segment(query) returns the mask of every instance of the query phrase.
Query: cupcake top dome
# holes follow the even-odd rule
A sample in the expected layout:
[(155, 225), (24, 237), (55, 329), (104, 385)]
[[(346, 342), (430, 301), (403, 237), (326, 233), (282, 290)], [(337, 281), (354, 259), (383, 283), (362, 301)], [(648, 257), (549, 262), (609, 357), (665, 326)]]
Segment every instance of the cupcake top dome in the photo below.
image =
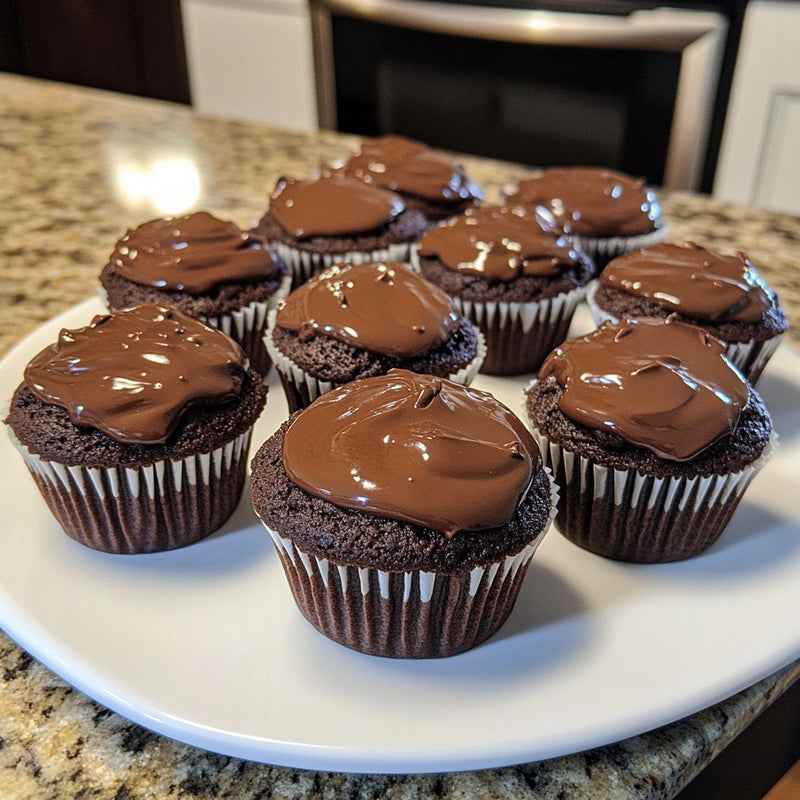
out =
[(579, 267), (585, 259), (573, 247), (571, 239), (559, 231), (545, 228), (533, 210), (518, 206), (485, 206), (466, 210), (464, 214), (428, 231), (419, 241), (419, 255), (423, 257), (435, 256), (447, 269), (477, 275), (488, 281), (511, 281), (521, 276), (556, 277), (566, 270)]
[(543, 205), (551, 212), (566, 233), (593, 237), (616, 236), (629, 236), (647, 233), (662, 227), (661, 209), (654, 192), (645, 185), (644, 179), (636, 178), (608, 169), (582, 167), (549, 168), (537, 176), (520, 180), (515, 191), (506, 198), (511, 204)]
[(301, 340), (307, 341), (318, 335), (335, 339), (355, 347), (399, 358), (410, 358), (426, 353), (444, 343), (460, 326), (460, 319), (450, 298), (402, 263), (378, 262), (355, 266), (342, 264), (328, 268), (292, 292), (280, 306), (276, 316), (276, 325), (284, 329), (297, 332)]
[(265, 281), (279, 273), (280, 268), (270, 251), (249, 234), (232, 222), (222, 220), (203, 210), (181, 217), (152, 220), (126, 232), (117, 243), (110, 257), (110, 265), (117, 274), (135, 283), (163, 290), (185, 292), (189, 294), (205, 294), (221, 283), (245, 281)]
[(671, 312), (709, 322), (758, 322), (773, 305), (773, 296), (746, 255), (740, 252), (733, 254), (721, 254), (691, 242), (684, 245), (663, 243), (616, 258), (607, 265), (600, 278), (601, 284), (647, 300)]
[(247, 367), (246, 358), (240, 346), (222, 332), (172, 308), (158, 305), (144, 305), (135, 308), (95, 317), (88, 326), (75, 330), (62, 330), (56, 343), (44, 349), (28, 363), (24, 376), (25, 384), (40, 401), (64, 408), (75, 425), (94, 428), (120, 443), (159, 444), (167, 440), (189, 406), (221, 404), (237, 396), (242, 387)]
[(615, 434), (635, 446), (646, 448), (659, 457), (673, 461), (691, 460), (733, 430), (749, 400), (750, 390), (745, 379), (726, 357), (724, 345), (701, 329), (672, 319), (658, 320), (640, 318), (605, 324), (587, 336), (565, 342), (548, 356), (538, 373), (540, 382), (552, 376), (563, 389), (557, 405), (565, 416), (582, 425)]
[(529, 431), (517, 417), (490, 394), (441, 379), (402, 370), (391, 370), (387, 375), (355, 381), (323, 395), (293, 419), (284, 437), (283, 456), (286, 472), (300, 488), (337, 505), (438, 530), (451, 539), (460, 531), (481, 530), (507, 525), (541, 468), (538, 449)]

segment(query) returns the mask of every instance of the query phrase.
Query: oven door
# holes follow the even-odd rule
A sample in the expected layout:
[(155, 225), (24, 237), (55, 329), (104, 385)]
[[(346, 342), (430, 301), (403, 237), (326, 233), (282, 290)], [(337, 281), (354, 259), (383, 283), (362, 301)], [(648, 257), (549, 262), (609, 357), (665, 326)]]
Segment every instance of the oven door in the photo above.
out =
[(543, 166), (586, 164), (618, 168), (670, 189), (698, 189), (703, 169), (727, 29), (727, 18), (719, 12), (674, 8), (634, 8), (628, 14), (604, 14), (482, 6), (421, 0), (311, 0), (318, 110), (321, 127), (372, 135), (391, 132), (413, 136), (436, 146)]

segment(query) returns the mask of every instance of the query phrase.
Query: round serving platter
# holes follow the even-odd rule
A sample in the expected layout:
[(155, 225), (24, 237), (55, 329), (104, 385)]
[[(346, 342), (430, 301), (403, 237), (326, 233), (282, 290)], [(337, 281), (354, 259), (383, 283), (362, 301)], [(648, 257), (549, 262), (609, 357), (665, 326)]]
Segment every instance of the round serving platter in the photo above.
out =
[[(4, 479), (0, 485), (0, 627), (46, 666), (101, 704), (154, 731), (192, 745), (238, 757), (293, 767), (338, 771), (404, 773), (488, 768), (554, 757), (617, 741), (675, 720), (722, 700), (800, 656), (800, 618), (784, 612), (796, 604), (800, 572), (800, 505), (797, 501), (797, 476), (800, 472), (800, 356), (783, 344), (758, 385), (774, 416), (781, 443), (771, 461), (754, 481), (724, 535), (705, 555), (683, 563), (645, 566), (616, 563), (580, 550), (552, 529), (537, 552), (512, 615), (497, 635), (472, 651), (444, 660), (402, 661), (364, 656), (331, 642), (313, 629), (295, 607), (272, 544), (251, 510), (247, 492), (232, 519), (209, 539), (179, 551), (143, 556), (114, 556), (93, 551), (69, 540), (50, 515), (7, 436), (0, 434), (0, 456)], [(27, 336), (0, 361), (0, 385), (7, 404), (29, 358), (54, 340), (62, 327), (81, 327), (104, 308), (95, 298), (75, 306)], [(478, 377), (475, 383), (519, 413), (527, 378)], [(282, 391), (272, 374), (268, 405), (253, 434), (256, 448), (288, 415)], [(581, 309), (574, 331), (591, 329), (588, 313)]]

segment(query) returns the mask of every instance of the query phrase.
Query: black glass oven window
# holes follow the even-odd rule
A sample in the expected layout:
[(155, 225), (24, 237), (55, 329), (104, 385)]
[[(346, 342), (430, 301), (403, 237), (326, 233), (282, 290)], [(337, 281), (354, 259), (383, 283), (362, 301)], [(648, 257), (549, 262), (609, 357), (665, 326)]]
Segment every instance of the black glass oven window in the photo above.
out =
[(680, 55), (650, 52), (519, 45), (412, 31), (334, 16), (333, 28), (338, 124), (340, 130), (368, 136), (392, 132), (413, 137), (439, 147), (538, 166), (575, 165), (607, 166), (645, 177), (655, 185), (662, 182), (680, 61)]

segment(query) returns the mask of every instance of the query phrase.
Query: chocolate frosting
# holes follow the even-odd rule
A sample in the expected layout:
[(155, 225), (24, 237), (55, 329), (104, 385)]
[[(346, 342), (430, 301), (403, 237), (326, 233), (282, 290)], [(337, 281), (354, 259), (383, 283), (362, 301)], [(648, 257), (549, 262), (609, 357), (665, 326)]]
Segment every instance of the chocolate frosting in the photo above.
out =
[(392, 370), (385, 376), (355, 381), (323, 395), (295, 418), (285, 434), (283, 450), (285, 468), (293, 481), (304, 490), (339, 506), (417, 524), (454, 536), (458, 531), (479, 530), (507, 525), (540, 469), (538, 449), (528, 430), (512, 412), (487, 393), (441, 379), (402, 370)]
[(715, 322), (757, 322), (772, 305), (770, 294), (753, 265), (742, 252), (732, 255), (719, 254), (694, 243), (683, 245), (664, 243), (617, 258), (608, 264), (600, 278), (602, 284), (649, 300), (664, 307), (690, 317)]
[(637, 179), (615, 171), (602, 169), (572, 167), (545, 170), (541, 175), (519, 181), (516, 191), (508, 198), (509, 203), (532, 205), (543, 205), (548, 208), (566, 233), (594, 236), (633, 235), (650, 232), (661, 225), (661, 210), (654, 192), (646, 187), (643, 179)]
[(279, 268), (269, 250), (233, 222), (223, 221), (204, 211), (199, 211), (180, 218), (155, 219), (127, 232), (117, 243), (109, 261), (118, 274), (137, 284), (192, 294), (204, 294), (221, 283), (237, 281), (263, 281), (273, 276)]
[(94, 318), (88, 326), (75, 330), (62, 330), (56, 343), (42, 351), (29, 362), (24, 373), (25, 383), (42, 401), (65, 408), (76, 425), (97, 428), (118, 442), (152, 444), (165, 442), (178, 423), (183, 412), (192, 405), (222, 403), (237, 396), (241, 388), (246, 367), (246, 358), (239, 345), (223, 333), (171, 308), (157, 305), (145, 305)]
[(464, 168), (454, 156), (416, 141), (395, 135), (388, 136), (362, 141), (359, 152), (350, 157), (346, 163), (336, 171), (348, 177), (355, 178), (380, 187), (441, 203), (453, 204), (472, 199), (480, 200), (484, 196), (479, 187), (467, 179)]
[(374, 230), (384, 226), (397, 217), (406, 207), (401, 197), (393, 192), (357, 180), (335, 175), (327, 175), (315, 180), (298, 181), (290, 178), (281, 178), (270, 198), (270, 212), (285, 230), (299, 240), (316, 236), (334, 236), (351, 234)]
[(692, 459), (713, 443), (733, 430), (749, 397), (748, 383), (726, 358), (724, 345), (701, 329), (672, 319), (658, 320), (641, 318), (605, 324), (585, 337), (567, 341), (550, 354), (539, 371), (540, 381), (552, 375), (565, 390), (558, 403), (562, 413), (579, 424), (615, 433), (631, 444), (647, 448), (660, 457), (676, 461)]
[(352, 265), (336, 265), (325, 270), (292, 292), (280, 306), (275, 320), (280, 328), (297, 332), (302, 341), (317, 335), (323, 335), (365, 350), (399, 358), (411, 358), (426, 353), (444, 343), (459, 326), (459, 316), (451, 299), (442, 291), (415, 273), (408, 265), (393, 262)]
[(579, 255), (573, 248), (570, 239), (557, 231), (543, 227), (534, 210), (521, 207), (488, 206), (480, 208), (468, 209), (465, 213), (443, 225), (430, 229), (419, 241), (419, 255), (426, 257), (435, 257), (449, 269), (477, 274), (490, 281), (510, 281), (522, 275), (556, 277), (566, 269), (580, 263)]

